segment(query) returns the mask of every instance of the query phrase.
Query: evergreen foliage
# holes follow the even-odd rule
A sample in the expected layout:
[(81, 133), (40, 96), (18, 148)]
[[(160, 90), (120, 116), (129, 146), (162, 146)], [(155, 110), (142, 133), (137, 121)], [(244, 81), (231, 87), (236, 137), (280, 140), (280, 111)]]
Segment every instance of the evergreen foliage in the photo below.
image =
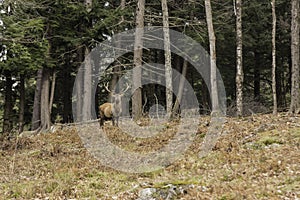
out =
[[(36, 86), (36, 75), (38, 70), (45, 67), (57, 73), (57, 77), (52, 116), (52, 122), (72, 122), (72, 92), (70, 88), (72, 88), (77, 70), (84, 59), (82, 49), (85, 45), (91, 49), (108, 37), (135, 27), (135, 17), (136, 1), (127, 1), (124, 10), (120, 6), (120, 1), (113, 1), (105, 0), (93, 1), (92, 10), (88, 12), (82, 0), (70, 0), (66, 1), (56, 0), (3, 0), (0, 5), (0, 121), (3, 122), (5, 102), (5, 96), (9, 88), (5, 88), (7, 80), (6, 73), (8, 71), (14, 83), (11, 89), (12, 95), (12, 116), (13, 126), (17, 126), (18, 101), (20, 93), (18, 84), (20, 75), (25, 75), (26, 104), (25, 111), (25, 118), (26, 128), (30, 127), (34, 90)], [(245, 84), (243, 89), (249, 101), (254, 101), (268, 108), (272, 105), (271, 77), (272, 51), (271, 41), (272, 21), (271, 5), (269, 1), (251, 0), (243, 0), (243, 26), (244, 64)], [(231, 106), (235, 99), (235, 67), (236, 63), (235, 50), (235, 16), (232, 1), (218, 0), (212, 0), (212, 15), (216, 36), (217, 64), (225, 84), (228, 102)], [(290, 68), (291, 64), (290, 41), (290, 1), (276, 0), (276, 10), (278, 19), (276, 43), (279, 48), (277, 48), (277, 89), (279, 110), (287, 110), (290, 98)], [(200, 43), (208, 50), (208, 40), (207, 27), (205, 19), (204, 1), (183, 1), (168, 1), (170, 28), (188, 35)], [(162, 26), (161, 2), (156, 0), (146, 3), (145, 18), (145, 26)], [(187, 71), (187, 78), (193, 85), (200, 101), (206, 99), (202, 104), (210, 104), (206, 97), (205, 86), (200, 76), (194, 73), (190, 66)], [(143, 59), (148, 62), (164, 60), (160, 56), (160, 51), (153, 49), (153, 53), (145, 52)], [(128, 54), (123, 59), (122, 71), (130, 68), (133, 56)], [(183, 61), (172, 55), (172, 67), (181, 70)], [(106, 101), (106, 93), (100, 92), (99, 104)], [(112, 74), (108, 74), (105, 80), (109, 79)]]

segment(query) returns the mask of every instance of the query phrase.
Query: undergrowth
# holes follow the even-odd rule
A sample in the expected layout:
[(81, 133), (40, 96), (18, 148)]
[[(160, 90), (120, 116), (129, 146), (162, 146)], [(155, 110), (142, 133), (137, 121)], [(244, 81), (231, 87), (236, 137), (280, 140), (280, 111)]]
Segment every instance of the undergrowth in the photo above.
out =
[[(71, 129), (60, 130), (54, 133), (44, 134), (32, 137), (0, 138), (0, 199), (114, 199), (137, 199), (140, 190), (147, 188), (164, 188), (168, 185), (181, 186), (187, 191), (175, 198), (186, 199), (298, 199), (300, 194), (300, 116), (293, 117), (283, 113), (279, 116), (267, 115), (260, 115), (243, 118), (228, 118), (223, 128), (223, 133), (213, 150), (206, 157), (198, 158), (201, 144), (208, 128), (207, 123), (209, 118), (205, 117), (201, 118), (196, 137), (194, 142), (182, 158), (160, 170), (153, 172), (137, 174), (123, 173), (104, 166), (86, 151), (75, 128)], [(169, 123), (166, 129), (155, 138), (143, 140), (130, 137), (107, 124), (108, 136), (114, 144), (131, 151), (148, 151), (161, 148), (172, 135), (171, 130), (176, 124)]]

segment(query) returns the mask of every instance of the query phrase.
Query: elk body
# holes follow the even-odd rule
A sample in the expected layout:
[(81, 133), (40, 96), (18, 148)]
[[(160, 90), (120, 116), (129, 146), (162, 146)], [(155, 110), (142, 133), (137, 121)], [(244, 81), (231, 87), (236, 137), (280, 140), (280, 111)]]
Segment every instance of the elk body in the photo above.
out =
[(107, 84), (105, 87), (107, 91), (111, 93), (112, 99), (112, 103), (105, 103), (99, 106), (100, 125), (101, 126), (105, 125), (104, 124), (104, 121), (108, 120), (112, 120), (113, 126), (118, 126), (118, 124), (119, 118), (122, 112), (122, 105), (121, 103), (122, 97), (124, 94), (129, 88), (128, 84), (127, 87), (122, 93), (117, 94), (109, 90)]

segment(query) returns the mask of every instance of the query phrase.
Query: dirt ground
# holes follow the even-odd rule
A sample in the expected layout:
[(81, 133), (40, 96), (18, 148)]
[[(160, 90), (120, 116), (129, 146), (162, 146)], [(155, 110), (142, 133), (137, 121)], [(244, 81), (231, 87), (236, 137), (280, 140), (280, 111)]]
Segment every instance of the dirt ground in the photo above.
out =
[[(137, 199), (147, 199), (140, 194), (147, 189), (155, 191), (151, 194), (153, 199), (218, 199), (222, 200), (233, 199), (290, 199), (295, 200), (300, 198), (300, 116), (291, 116), (283, 112), (279, 116), (267, 115), (255, 115), (243, 118), (227, 118), (222, 130), (222, 134), (213, 150), (206, 157), (199, 158), (200, 148), (209, 126), (210, 117), (201, 117), (195, 138), (193, 143), (185, 153), (183, 157), (161, 169), (152, 172), (142, 173), (126, 173), (104, 166), (86, 150), (76, 128), (72, 127), (66, 127), (53, 133), (42, 134), (29, 137), (1, 137), (0, 142), (0, 199)], [(154, 137), (143, 139), (138, 139), (123, 133), (120, 129), (113, 127), (108, 123), (104, 128), (110, 141), (121, 148), (129, 151), (146, 153), (160, 149), (173, 137), (178, 122), (163, 123), (164, 127), (160, 133)], [(164, 195), (170, 191), (170, 187), (175, 188), (172, 196)]]

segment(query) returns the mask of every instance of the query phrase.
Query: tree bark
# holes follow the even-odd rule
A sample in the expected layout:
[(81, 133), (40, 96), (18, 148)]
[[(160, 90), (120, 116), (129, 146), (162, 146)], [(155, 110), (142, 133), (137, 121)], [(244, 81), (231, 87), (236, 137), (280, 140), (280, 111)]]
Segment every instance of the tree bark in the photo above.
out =
[(212, 109), (212, 113), (218, 112), (220, 111), (219, 102), (218, 92), (217, 81), (217, 77), (216, 58), (216, 49), (215, 42), (216, 44), (216, 39), (214, 31), (212, 16), (212, 11), (211, 4), (210, 0), (205, 0), (205, 4), (206, 18), (208, 29), (209, 40), (210, 52), (210, 73), (211, 95)]
[(133, 86), (132, 107), (132, 114), (133, 118), (135, 121), (139, 119), (142, 115), (142, 93), (141, 76), (141, 72), (143, 48), (143, 41), (142, 39), (144, 31), (143, 29), (144, 27), (144, 16), (145, 4), (145, 0), (138, 0), (138, 2), (136, 14), (136, 32), (135, 36), (134, 53), (134, 63), (135, 69), (133, 73)]
[[(76, 122), (81, 122), (83, 118), (83, 97), (84, 73), (83, 69), (79, 67), (79, 68), (76, 79), (77, 79), (76, 84), (76, 114), (74, 120)], [(83, 48), (78, 48), (77, 52), (78, 56), (78, 62), (81, 63), (83, 62), (84, 52), (83, 53)]]
[(167, 0), (162, 0), (162, 4), (163, 22), (164, 42), (165, 60), (165, 70), (166, 90), (166, 108), (167, 116), (170, 117), (171, 117), (172, 113), (173, 99), (173, 95), (172, 76), (171, 55), (170, 44), (169, 21), (168, 16), (169, 18), (168, 9)]
[(254, 97), (256, 101), (259, 101), (260, 99), (260, 75), (261, 61), (261, 57), (259, 52), (255, 51), (255, 60), (254, 77)]
[(203, 79), (201, 79), (201, 99), (202, 103), (201, 108), (201, 114), (205, 114), (206, 115), (210, 113), (211, 109), (211, 104), (210, 97), (208, 89), (208, 87)]
[(42, 79), (43, 69), (39, 69), (37, 73), (36, 84), (36, 86), (34, 98), (33, 112), (32, 119), (32, 123), (31, 130), (33, 131), (38, 129), (40, 125), (41, 118), (41, 97)]
[(40, 116), (41, 122), (40, 127), (38, 132), (42, 132), (47, 131), (50, 129), (51, 123), (50, 115), (49, 100), (50, 81), (50, 73), (49, 69), (45, 67), (43, 70), (42, 82), (41, 99), (41, 118)]
[(53, 72), (52, 80), (51, 85), (50, 99), (49, 106), (49, 112), (51, 116), (53, 104), (54, 98), (55, 89), (56, 79), (56, 72)]
[[(125, 9), (126, 1), (127, 0), (121, 0), (120, 4), (121, 10), (124, 10)], [(122, 23), (124, 21), (124, 17), (122, 14), (121, 19)]]
[(277, 114), (277, 96), (276, 87), (277, 89), (276, 82), (276, 1), (274, 0), (272, 0), (271, 4), (272, 6), (272, 84), (273, 102), (273, 114)]
[(3, 130), (2, 128), (3, 133), (8, 133), (13, 129), (12, 114), (13, 98), (12, 100), (13, 93), (12, 88), (13, 82), (11, 72), (7, 70), (5, 70), (4, 73), (6, 81), (5, 82), (5, 100), (4, 105), (3, 124)]
[(19, 112), (19, 124), (18, 122), (19, 128), (19, 133), (23, 132), (24, 122), (24, 115), (25, 99), (25, 79), (24, 74), (20, 74), (20, 95)]
[(183, 92), (185, 81), (185, 79), (187, 71), (188, 62), (185, 60), (184, 59), (182, 70), (180, 79), (179, 84), (178, 92), (177, 94), (175, 103), (173, 109), (171, 118), (174, 118), (177, 113), (178, 113), (179, 109), (179, 107), (181, 103)]
[[(83, 121), (86, 121), (91, 120), (92, 116), (91, 112), (92, 106), (92, 62), (90, 54), (90, 50), (88, 46), (87, 45), (84, 49), (85, 60), (84, 63), (84, 73), (83, 77), (84, 81), (83, 88), (83, 104), (82, 109)], [(92, 0), (85, 0), (85, 4), (87, 12), (90, 12), (92, 8)]]
[(90, 52), (87, 46), (85, 49), (85, 53), (84, 72), (83, 71), (84, 75), (83, 94), (83, 108), (82, 106), (83, 121), (86, 121), (91, 120), (91, 114), (92, 96), (92, 68), (91, 59), (89, 53)]
[(243, 113), (243, 90), (242, 92), (243, 86), (243, 81), (244, 79), (242, 61), (242, 43), (243, 45), (242, 38), (242, 0), (236, 0), (236, 37), (237, 47), (236, 51), (237, 61), (236, 83), (236, 92), (237, 116), (241, 116)]
[(300, 82), (299, 75), (299, 24), (299, 0), (292, 0), (292, 10), (291, 35), (291, 49), (292, 69), (291, 74), (292, 72), (291, 83), (291, 102), (289, 112), (292, 113), (299, 113), (300, 111), (300, 106), (299, 85), (299, 80)]

